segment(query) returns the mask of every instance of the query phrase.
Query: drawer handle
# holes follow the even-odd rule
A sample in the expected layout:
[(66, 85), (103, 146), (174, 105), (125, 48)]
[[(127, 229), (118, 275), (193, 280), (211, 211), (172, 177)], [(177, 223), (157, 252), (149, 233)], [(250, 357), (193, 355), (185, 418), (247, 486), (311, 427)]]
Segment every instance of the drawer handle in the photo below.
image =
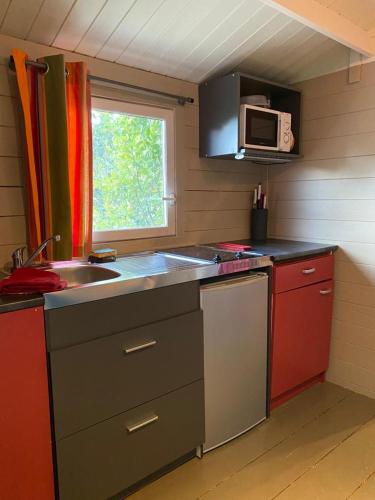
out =
[(314, 273), (316, 270), (316, 268), (309, 268), (307, 269), (303, 269), (302, 272), (303, 274), (308, 275)]
[(320, 290), (320, 294), (323, 295), (327, 295), (332, 293), (332, 289), (326, 289), (324, 290)]
[(133, 425), (126, 426), (128, 433), (132, 433), (145, 427), (159, 420), (159, 416), (158, 415), (154, 415), (140, 422)]
[(157, 342), (155, 341), (157, 340), (152, 340), (150, 341), (133, 347), (123, 348), (123, 352), (126, 354), (129, 354), (155, 346)]

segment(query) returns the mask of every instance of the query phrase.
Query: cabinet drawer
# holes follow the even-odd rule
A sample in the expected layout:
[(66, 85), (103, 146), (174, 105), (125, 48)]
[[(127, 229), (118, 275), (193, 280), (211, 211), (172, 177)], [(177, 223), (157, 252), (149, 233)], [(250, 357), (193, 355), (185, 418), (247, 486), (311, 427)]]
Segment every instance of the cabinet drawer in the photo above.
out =
[(274, 276), (273, 289), (275, 293), (283, 292), (333, 278), (333, 255), (327, 255), (325, 256), (304, 260), (296, 262), (278, 265), (274, 267)]
[(56, 350), (107, 336), (194, 311), (199, 309), (199, 282), (188, 282), (109, 298), (66, 307), (48, 310), (45, 313), (47, 344), (48, 351)]
[(57, 443), (57, 460), (60, 500), (102, 500), (112, 496), (189, 452), (204, 441), (204, 396), (203, 381), (198, 381), (179, 390), (143, 405), (62, 440)]
[(188, 384), (203, 377), (203, 327), (202, 310), (191, 313), (86, 343), (50, 353), (56, 439), (68, 435)]

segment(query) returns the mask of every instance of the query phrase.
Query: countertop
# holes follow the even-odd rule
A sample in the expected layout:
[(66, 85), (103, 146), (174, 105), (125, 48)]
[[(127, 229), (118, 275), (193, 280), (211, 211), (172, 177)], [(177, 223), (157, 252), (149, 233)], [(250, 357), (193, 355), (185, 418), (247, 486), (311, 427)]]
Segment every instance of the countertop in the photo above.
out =
[(39, 294), (26, 294), (24, 295), (0, 295), (0, 313), (10, 312), (15, 311), (22, 309), (34, 307), (43, 306), (44, 302), (43, 296)]
[[(249, 240), (239, 240), (235, 243), (247, 244), (251, 245), (254, 250), (270, 257), (275, 262), (281, 262), (306, 257), (313, 256), (335, 251), (338, 247), (336, 245), (277, 239), (269, 239), (263, 242), (256, 242)], [(31, 295), (18, 295), (0, 296), (0, 313), (15, 311), (21, 309), (33, 307), (43, 306), (44, 302), (43, 296), (39, 294)], [(201, 279), (198, 272), (195, 279)], [(169, 279), (165, 284), (171, 284)], [(54, 294), (59, 294), (59, 291)]]
[[(12, 295), (0, 295), (0, 314), (3, 313), (15, 311), (22, 309), (34, 307), (43, 306), (44, 304), (44, 299), (42, 295), (38, 293), (34, 294)], [(6, 277), (8, 275), (0, 270), (0, 280)]]
[(336, 251), (338, 247), (337, 245), (316, 243), (299, 241), (276, 239), (268, 239), (263, 242), (248, 240), (239, 240), (234, 243), (248, 244), (252, 246), (253, 250), (258, 251), (263, 254), (270, 256), (274, 262), (278, 262), (313, 256)]

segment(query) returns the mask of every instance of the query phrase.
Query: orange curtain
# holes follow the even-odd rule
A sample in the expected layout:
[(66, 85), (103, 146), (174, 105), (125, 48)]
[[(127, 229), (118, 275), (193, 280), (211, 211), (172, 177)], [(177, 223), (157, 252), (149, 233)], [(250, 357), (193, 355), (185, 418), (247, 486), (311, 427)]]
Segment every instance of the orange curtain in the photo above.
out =
[[(39, 245), (41, 240), (54, 234), (61, 234), (61, 241), (48, 248), (48, 258), (52, 260), (68, 260), (74, 257), (83, 257), (91, 250), (92, 238), (92, 160), (91, 97), (87, 66), (83, 63), (64, 63), (63, 55), (49, 56), (41, 60), (49, 64), (49, 71), (45, 74), (35, 75), (34, 88), (35, 92), (30, 94), (30, 75), (36, 71), (27, 71), (25, 65), (27, 55), (15, 48), (12, 53), (15, 62), (17, 78), (24, 116), (28, 157), (29, 233), (29, 244), (32, 249)], [(68, 74), (65, 78), (65, 68)]]
[(33, 123), (31, 108), (32, 104), (30, 92), (30, 83), (25, 64), (27, 58), (26, 54), (18, 49), (13, 49), (12, 54), (14, 61), (16, 70), (19, 92), (24, 118), (27, 152), (27, 176), (28, 198), (28, 240), (31, 248), (36, 248), (42, 242), (40, 203), (40, 195), (38, 187), (38, 177), (35, 150), (37, 147), (34, 140), (34, 131), (35, 123)]
[(72, 234), (73, 256), (81, 256), (86, 254), (91, 250), (92, 238), (92, 144), (91, 113), (91, 95), (87, 69), (85, 63), (80, 62), (76, 63), (66, 63), (67, 74), (66, 87), (68, 134), (68, 150), (69, 172), (70, 194), (72, 202), (71, 208), (72, 216)]

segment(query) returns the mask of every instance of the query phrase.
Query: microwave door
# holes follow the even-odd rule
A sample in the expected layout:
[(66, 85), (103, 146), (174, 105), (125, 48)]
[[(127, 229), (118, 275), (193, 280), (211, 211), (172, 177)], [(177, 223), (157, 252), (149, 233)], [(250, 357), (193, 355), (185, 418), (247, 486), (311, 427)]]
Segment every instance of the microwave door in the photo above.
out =
[(267, 150), (278, 150), (279, 113), (267, 110), (258, 110), (250, 108), (245, 108), (244, 111), (243, 129), (244, 135), (244, 142), (243, 146), (246, 148), (251, 148)]

